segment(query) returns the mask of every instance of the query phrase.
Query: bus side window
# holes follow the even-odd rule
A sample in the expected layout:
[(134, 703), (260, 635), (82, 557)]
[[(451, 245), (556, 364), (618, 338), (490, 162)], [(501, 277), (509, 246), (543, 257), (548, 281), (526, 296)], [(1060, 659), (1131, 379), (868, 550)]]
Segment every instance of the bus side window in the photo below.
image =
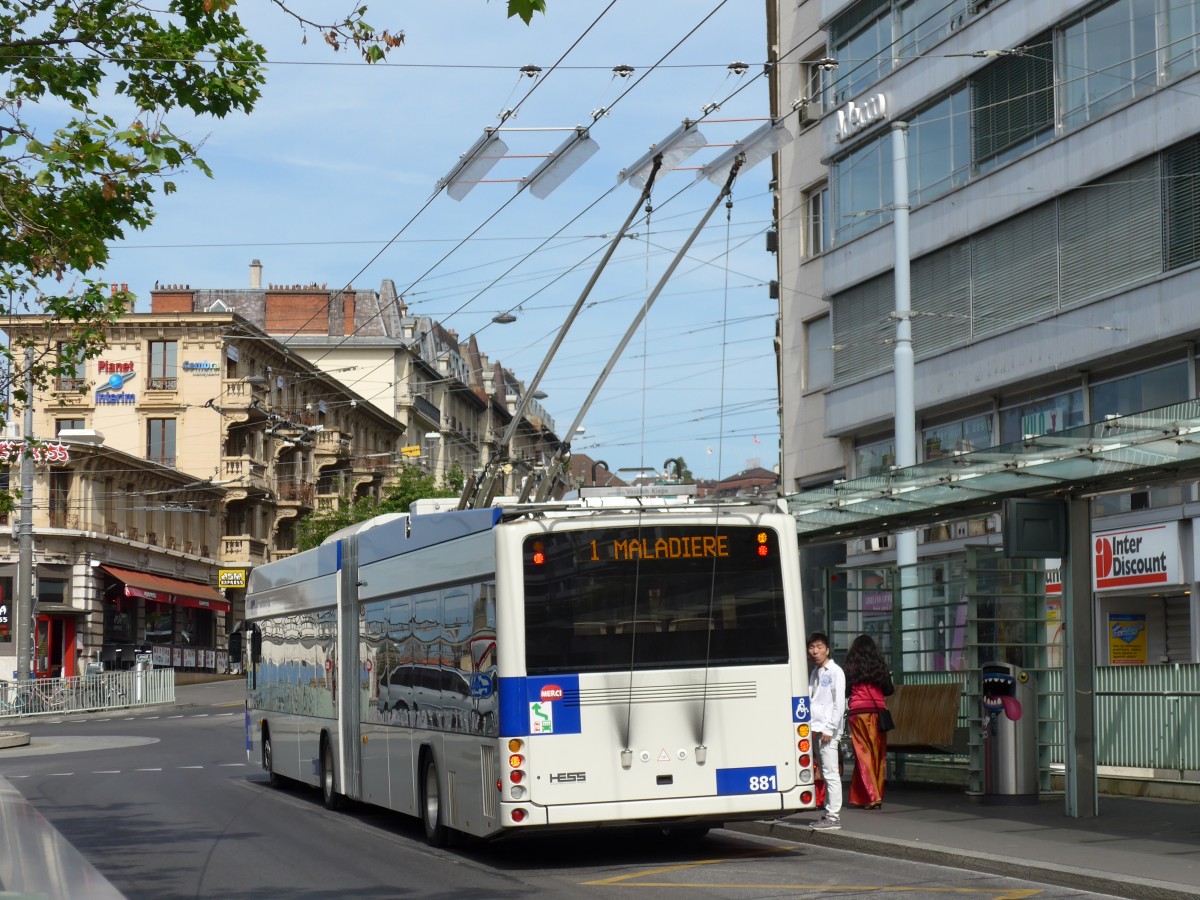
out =
[(251, 632), (250, 646), (251, 650), (251, 662), (256, 665), (260, 663), (262, 658), (262, 636), (258, 625), (252, 627)]

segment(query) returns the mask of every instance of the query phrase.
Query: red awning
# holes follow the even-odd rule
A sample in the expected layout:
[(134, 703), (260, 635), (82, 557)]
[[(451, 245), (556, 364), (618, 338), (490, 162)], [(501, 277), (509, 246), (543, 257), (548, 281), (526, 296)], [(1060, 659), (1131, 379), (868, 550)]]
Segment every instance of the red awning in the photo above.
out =
[(105, 565), (102, 569), (125, 584), (125, 596), (139, 597), (156, 602), (228, 612), (231, 606), (218, 591), (209, 586)]

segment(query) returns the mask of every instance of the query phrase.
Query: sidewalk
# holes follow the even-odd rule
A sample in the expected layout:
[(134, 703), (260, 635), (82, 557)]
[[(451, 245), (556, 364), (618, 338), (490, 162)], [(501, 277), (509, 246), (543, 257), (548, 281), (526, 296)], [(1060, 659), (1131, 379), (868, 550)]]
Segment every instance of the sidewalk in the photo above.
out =
[(840, 832), (814, 832), (806, 826), (818, 816), (809, 813), (774, 822), (730, 824), (733, 830), (882, 856), (944, 865), (1132, 898), (1200, 898), (1200, 804), (1154, 799), (1100, 796), (1098, 818), (1068, 818), (1064, 813), (1064, 797), (1055, 794), (1029, 806), (990, 806), (967, 797), (960, 788), (929, 786), (888, 785), (882, 810), (843, 809)]

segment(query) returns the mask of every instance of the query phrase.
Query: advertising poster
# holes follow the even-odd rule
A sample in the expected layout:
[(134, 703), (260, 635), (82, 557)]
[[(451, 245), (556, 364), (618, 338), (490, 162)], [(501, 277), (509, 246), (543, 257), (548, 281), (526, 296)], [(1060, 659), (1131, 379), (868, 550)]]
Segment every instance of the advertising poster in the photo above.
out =
[(1053, 668), (1062, 667), (1062, 642), (1063, 634), (1062, 611), (1062, 596), (1047, 596), (1044, 601), (1045, 617), (1045, 624), (1044, 641), (1047, 645), (1048, 665)]
[(1109, 613), (1108, 619), (1110, 665), (1146, 665), (1148, 660), (1146, 618), (1145, 614)]

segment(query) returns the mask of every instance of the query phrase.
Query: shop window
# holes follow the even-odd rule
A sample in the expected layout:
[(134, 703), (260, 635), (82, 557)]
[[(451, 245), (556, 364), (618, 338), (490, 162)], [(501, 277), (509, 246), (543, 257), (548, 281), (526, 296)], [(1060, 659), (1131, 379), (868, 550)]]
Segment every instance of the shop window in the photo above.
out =
[(118, 593), (120, 586), (116, 585), (111, 588), (103, 606), (104, 619), (103, 630), (103, 639), (105, 644), (133, 644), (135, 637), (135, 624), (137, 612), (137, 599), (122, 596)]
[(1028, 436), (1056, 433), (1068, 428), (1083, 424), (1083, 389), (1076, 389), (1062, 394), (1001, 410), (1001, 444), (1019, 441)]
[(174, 606), (170, 604), (161, 604), (148, 601), (146, 605), (145, 632), (145, 640), (150, 643), (172, 643), (175, 635)]
[(1097, 384), (1091, 388), (1091, 418), (1095, 421), (1100, 421), (1110, 416), (1123, 416), (1186, 401), (1189, 396), (1187, 362), (1181, 361)]
[(883, 441), (857, 446), (854, 451), (855, 457), (855, 478), (870, 476), (885, 474), (895, 465), (895, 450), (893, 437)]
[(991, 414), (983, 414), (951, 423), (925, 428), (922, 433), (924, 460), (928, 461), (955, 454), (990, 448), (993, 444), (993, 422)]
[(13, 590), (13, 578), (3, 576), (0, 580), (0, 645), (11, 643), (13, 639), (13, 633), (15, 613), (13, 606), (14, 601)]

